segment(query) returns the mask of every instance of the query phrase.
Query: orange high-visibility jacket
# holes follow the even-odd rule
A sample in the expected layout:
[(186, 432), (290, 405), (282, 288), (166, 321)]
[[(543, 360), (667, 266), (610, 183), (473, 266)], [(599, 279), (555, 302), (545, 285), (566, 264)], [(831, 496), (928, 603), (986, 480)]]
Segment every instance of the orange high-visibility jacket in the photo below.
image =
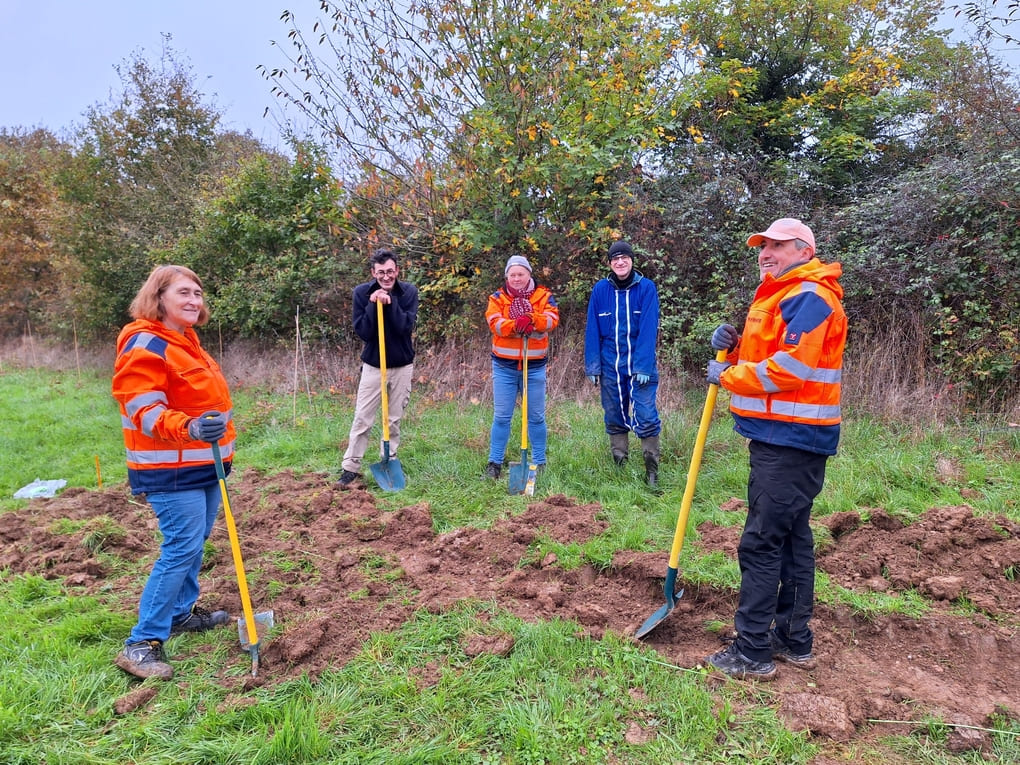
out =
[[(486, 314), (486, 318), (492, 334), (492, 354), (499, 359), (522, 361), (523, 337), (515, 332), (515, 320), (509, 317), (512, 299), (503, 288), (489, 296)], [(528, 337), (528, 356), (529, 364), (534, 361), (544, 361), (548, 351), (549, 339), (547, 335), (559, 325), (559, 315), (556, 301), (549, 289), (543, 286), (537, 286), (529, 299), (533, 307), (533, 319), (536, 330)]]
[(129, 481), (133, 494), (201, 488), (214, 484), (218, 481), (210, 443), (191, 440), (187, 430), (189, 421), (207, 411), (216, 410), (228, 415), (227, 431), (219, 443), (225, 470), (229, 472), (234, 449), (235, 431), (232, 419), (232, 405), (226, 381), (216, 361), (201, 347), (197, 334), (190, 327), (182, 333), (168, 329), (162, 323), (141, 319), (125, 325), (118, 338), (112, 392), (120, 407)]
[(730, 407), (737, 432), (750, 439), (822, 454), (835, 454), (839, 437), (842, 360), (847, 334), (847, 321), (841, 302), (843, 291), (838, 281), (842, 271), (840, 263), (824, 264), (815, 257), (776, 278), (768, 273), (757, 289), (737, 348), (726, 359), (734, 364), (720, 375), (720, 385), (732, 393)]

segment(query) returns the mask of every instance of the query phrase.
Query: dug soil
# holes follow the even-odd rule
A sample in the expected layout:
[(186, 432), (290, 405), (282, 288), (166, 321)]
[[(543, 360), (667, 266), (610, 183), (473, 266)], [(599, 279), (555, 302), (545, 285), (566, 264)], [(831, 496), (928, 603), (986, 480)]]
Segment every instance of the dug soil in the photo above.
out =
[[(260, 474), (248, 471), (231, 477), (231, 496), (256, 610), (273, 609), (276, 625), (262, 652), (259, 676), (224, 670), (223, 683), (236, 686), (276, 683), (305, 674), (313, 677), (349, 662), (372, 632), (396, 629), (420, 609), (440, 612), (467, 598), (492, 603), (526, 620), (571, 619), (596, 640), (609, 630), (627, 637), (666, 601), (662, 590), (667, 553), (622, 552), (604, 571), (588, 566), (567, 572), (552, 555), (536, 560), (534, 544), (539, 538), (582, 543), (604, 532), (601, 507), (559, 495), (536, 498), (522, 514), (497, 520), (488, 529), (462, 528), (437, 535), (426, 503), (385, 512), (365, 488), (338, 489), (325, 474)], [(968, 506), (933, 508), (907, 527), (877, 508), (818, 519), (818, 568), (834, 582), (851, 591), (910, 595), (930, 606), (924, 617), (868, 616), (819, 603), (813, 622), (818, 667), (808, 672), (782, 664), (768, 691), (787, 725), (830, 741), (837, 750), (868, 738), (912, 731), (914, 726), (884, 722), (940, 719), (951, 724), (950, 749), (989, 748), (986, 729), (997, 719), (1020, 716), (1020, 585), (1012, 579), (1020, 570), (1020, 526), (1004, 518), (977, 518)], [(150, 508), (120, 487), (94, 491), (70, 489), (54, 499), (34, 500), (24, 509), (0, 514), (0, 569), (58, 577), (85, 594), (113, 587), (129, 610), (137, 602), (142, 580), (114, 569), (117, 558), (149, 564), (158, 550), (158, 530)], [(700, 667), (731, 632), (736, 592), (688, 584), (674, 612), (643, 640), (665, 662), (684, 668)], [(242, 614), (225, 526), (221, 517), (211, 540), (217, 552), (208, 558), (202, 575), (203, 605)], [(692, 544), (735, 557), (740, 523), (729, 526), (701, 525)], [(488, 637), (465, 643), (465, 651), (505, 653), (514, 649), (511, 640)], [(250, 657), (238, 648), (236, 664), (245, 665)], [(726, 507), (739, 514), (743, 504), (735, 499)], [(730, 682), (708, 672), (706, 683)]]

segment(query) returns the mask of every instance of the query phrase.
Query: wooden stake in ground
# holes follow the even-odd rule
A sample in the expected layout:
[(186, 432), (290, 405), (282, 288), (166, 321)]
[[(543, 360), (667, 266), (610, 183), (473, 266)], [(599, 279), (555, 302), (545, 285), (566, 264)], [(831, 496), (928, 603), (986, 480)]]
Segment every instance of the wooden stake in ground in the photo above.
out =
[(295, 314), (295, 349), (294, 368), (292, 402), (292, 421), (295, 426), (297, 417), (296, 412), (296, 401), (298, 386), (298, 364), (300, 349), (300, 329), (299, 318), (300, 306), (297, 306)]

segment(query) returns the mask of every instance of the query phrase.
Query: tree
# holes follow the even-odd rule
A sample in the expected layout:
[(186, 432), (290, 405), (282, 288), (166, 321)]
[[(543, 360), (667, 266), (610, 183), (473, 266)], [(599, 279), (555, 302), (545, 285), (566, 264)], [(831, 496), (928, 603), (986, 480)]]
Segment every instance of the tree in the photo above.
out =
[(956, 16), (964, 16), (975, 28), (979, 36), (985, 40), (996, 38), (1014, 46), (1020, 45), (1020, 39), (1013, 36), (1011, 26), (1020, 16), (1020, 0), (1006, 0), (1000, 4), (999, 0), (976, 0), (971, 2), (952, 4), (946, 9), (954, 11)]
[(53, 183), (54, 169), (68, 148), (47, 131), (39, 129), (29, 133), (0, 131), (0, 252), (4, 253), (0, 261), (0, 336), (11, 336), (34, 324), (37, 330), (47, 328), (48, 320), (60, 312), (53, 310), (61, 295), (59, 262), (53, 247), (51, 224), (55, 212), (56, 189)]
[(222, 194), (210, 200), (196, 217), (193, 231), (179, 241), (165, 257), (188, 265), (202, 276), (218, 324), (227, 335), (261, 339), (292, 337), (296, 310), (301, 309), (303, 331), (309, 337), (336, 339), (349, 335), (349, 296), (354, 280), (364, 276), (368, 254), (356, 251), (342, 216), (342, 193), (320, 150), (309, 144), (297, 145), (296, 158), (292, 163), (265, 155), (256, 156), (243, 163), (238, 173), (227, 182)]
[[(426, 249), (417, 251), (429, 280), (442, 285), (444, 295), (476, 302), (482, 293), (470, 294), (480, 274), (498, 273), (508, 252), (556, 253), (563, 268), (555, 277), (585, 265), (616, 231), (632, 185), (641, 178), (641, 160), (667, 139), (661, 125), (671, 120), (681, 82), (662, 76), (677, 47), (676, 21), (669, 4), (646, 0), (543, 0), (526, 3), (512, 0), (496, 3), (419, 0), (408, 5), (391, 0), (366, 6), (353, 0), (319, 3), (324, 16), (306, 37), (292, 12), (283, 15), (291, 24), (289, 66), (262, 68), (277, 94), (302, 114), (337, 151), (335, 158), (355, 199), (369, 207), (380, 229)], [(365, 188), (388, 190), (390, 196), (357, 196)], [(408, 213), (406, 199), (420, 206)], [(407, 229), (409, 218), (422, 227)], [(458, 312), (447, 302), (444, 313)]]
[(845, 199), (858, 185), (886, 172), (890, 164), (899, 167), (910, 154), (933, 99), (919, 78), (937, 76), (947, 52), (946, 33), (931, 28), (942, 6), (938, 0), (814, 0), (807, 4), (790, 0), (743, 0), (722, 4), (707, 0), (680, 0), (679, 12), (688, 20), (683, 29), (684, 42), (699, 66), (697, 98), (682, 116), (693, 143), (707, 142), (716, 153), (758, 157), (778, 172), (792, 172), (823, 195)]
[(86, 122), (77, 135), (77, 151), (58, 177), (61, 194), (70, 209), (61, 245), (82, 264), (85, 289), (82, 293), (84, 322), (94, 332), (105, 332), (125, 321), (128, 304), (153, 265), (151, 250), (169, 247), (189, 229), (196, 201), (210, 180), (209, 172), (216, 162), (216, 129), (220, 116), (215, 108), (206, 104), (195, 86), (191, 68), (179, 62), (167, 45), (156, 66), (136, 53), (126, 65), (118, 68), (124, 88), (118, 99), (107, 107), (95, 106), (86, 111)]

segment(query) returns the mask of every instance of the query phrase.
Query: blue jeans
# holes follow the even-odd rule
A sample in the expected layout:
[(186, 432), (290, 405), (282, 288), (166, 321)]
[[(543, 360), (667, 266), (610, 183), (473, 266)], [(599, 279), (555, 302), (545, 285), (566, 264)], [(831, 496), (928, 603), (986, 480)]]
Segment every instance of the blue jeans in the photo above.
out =
[(129, 644), (145, 640), (165, 640), (169, 637), (171, 625), (189, 615), (199, 595), (198, 575), (202, 562), (204, 544), (211, 532), (220, 507), (221, 497), (219, 483), (202, 489), (149, 493), (147, 498), (156, 515), (163, 538), (159, 557), (154, 564), (141, 596), (138, 622), (125, 642)]
[[(494, 411), (490, 437), (490, 448), (488, 462), (503, 463), (511, 429), (511, 422), (518, 395), (523, 389), (523, 370), (502, 365), (492, 360), (492, 373)], [(545, 418), (546, 390), (546, 366), (528, 365), (528, 440), (531, 453), (531, 462), (541, 466), (546, 463), (547, 428)]]
[(604, 411), (604, 421), (607, 434), (627, 433), (632, 430), (640, 439), (659, 435), (661, 431), (661, 422), (657, 409), (656, 399), (659, 378), (657, 371), (645, 385), (639, 385), (634, 375), (624, 375), (615, 370), (603, 371), (600, 380), (601, 401)]

